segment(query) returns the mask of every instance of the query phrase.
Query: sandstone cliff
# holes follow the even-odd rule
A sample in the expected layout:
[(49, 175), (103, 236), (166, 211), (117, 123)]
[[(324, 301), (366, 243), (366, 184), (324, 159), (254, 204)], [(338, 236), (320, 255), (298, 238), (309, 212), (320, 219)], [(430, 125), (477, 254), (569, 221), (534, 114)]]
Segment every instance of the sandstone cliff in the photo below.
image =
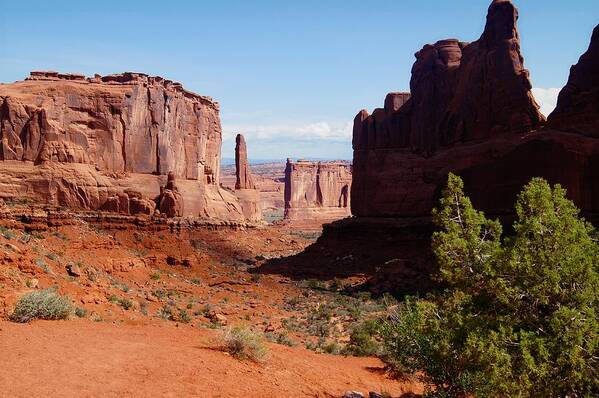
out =
[(429, 216), (450, 171), (460, 175), (475, 207), (509, 224), (517, 194), (532, 177), (541, 176), (553, 183), (560, 183), (588, 220), (599, 224), (599, 81), (598, 76), (599, 27), (595, 28), (589, 49), (572, 68), (568, 82), (560, 94), (556, 110), (550, 115), (546, 126), (531, 95), (528, 74), (523, 67), (516, 26), (517, 11), (508, 0), (496, 0), (491, 3), (484, 32), (478, 41), (468, 44), (451, 39), (438, 42), (417, 53), (411, 79), (411, 93), (393, 93), (387, 96), (384, 109), (376, 109), (371, 116), (364, 110), (356, 116), (353, 137), (354, 157), (351, 199), (353, 218), (325, 225), (317, 243), (295, 258), (289, 267), (304, 277), (314, 277), (365, 274), (373, 275), (365, 286), (376, 292), (392, 290), (402, 294), (423, 292), (435, 284), (429, 279), (437, 264), (430, 250), (433, 227)]
[(221, 132), (218, 104), (210, 98), (186, 91), (179, 83), (138, 73), (127, 73), (89, 78), (79, 75), (50, 72), (32, 72), (30, 77), (24, 81), (0, 85), (0, 185), (3, 189), (3, 196), (24, 196), (54, 204), (88, 209), (111, 208), (106, 202), (128, 189), (138, 192), (151, 201), (157, 196), (169, 172), (181, 180), (180, 191), (186, 202), (190, 202), (184, 215), (239, 219), (243, 218), (240, 207), (234, 196), (219, 189)]
[(351, 168), (348, 164), (337, 162), (314, 162), (301, 160), (294, 162), (288, 158), (285, 173), (285, 211), (284, 216), (286, 220), (297, 221), (314, 221), (333, 220), (346, 217), (351, 215), (349, 194), (352, 182)]
[[(599, 212), (599, 200), (594, 185), (597, 143), (582, 134), (577, 135), (541, 128), (545, 122), (532, 95), (528, 72), (524, 68), (516, 23), (518, 12), (509, 0), (494, 0), (489, 8), (486, 26), (479, 40), (469, 44), (454, 39), (442, 40), (417, 52), (411, 79), (411, 94), (390, 93), (385, 102), (398, 105), (375, 110), (371, 116), (364, 109), (355, 117), (353, 142), (354, 154), (354, 182), (352, 188), (352, 214), (359, 216), (392, 217), (416, 217), (429, 215), (448, 172), (460, 173), (475, 205), (489, 213), (499, 215), (512, 213), (517, 193), (531, 177), (542, 176), (567, 187), (571, 198), (587, 212)], [(575, 102), (590, 101), (593, 96), (586, 85), (598, 79), (579, 75), (596, 74), (597, 59), (593, 45), (573, 70), (573, 76), (560, 97), (560, 104), (552, 118), (556, 121), (551, 125), (563, 127), (568, 117), (561, 110)], [(591, 123), (594, 104), (574, 111), (580, 126)]]
[(552, 127), (582, 134), (589, 134), (599, 138), (599, 25), (594, 29), (588, 50), (581, 56), (577, 64), (572, 66), (567, 84), (560, 92), (556, 109), (549, 115), (548, 124)]

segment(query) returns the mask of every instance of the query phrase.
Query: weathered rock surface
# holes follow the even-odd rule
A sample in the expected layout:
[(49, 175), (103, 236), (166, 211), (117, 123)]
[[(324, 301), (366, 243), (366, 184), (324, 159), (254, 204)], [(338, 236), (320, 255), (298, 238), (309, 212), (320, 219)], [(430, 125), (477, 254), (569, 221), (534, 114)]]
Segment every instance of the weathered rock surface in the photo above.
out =
[(236, 137), (235, 158), (236, 175), (235, 190), (235, 195), (238, 199), (244, 215), (247, 220), (255, 222), (260, 222), (263, 220), (260, 191), (256, 188), (248, 160), (248, 151), (244, 136), (238, 133)]
[(236, 167), (236, 180), (235, 189), (255, 189), (253, 178), (249, 165), (247, 155), (247, 147), (244, 136), (240, 134), (237, 134), (236, 139), (235, 157)]
[(338, 274), (370, 273), (372, 277), (365, 286), (375, 292), (394, 290), (398, 293), (420, 293), (433, 286), (430, 275), (435, 268), (430, 239), (433, 230), (430, 215), (450, 172), (460, 175), (475, 207), (508, 223), (513, 216), (517, 194), (532, 177), (540, 176), (552, 183), (560, 183), (588, 220), (597, 224), (599, 220), (599, 113), (597, 105), (599, 89), (598, 67), (599, 29), (595, 28), (589, 49), (572, 68), (568, 84), (560, 93), (556, 110), (550, 115), (546, 126), (531, 95), (528, 74), (523, 66), (516, 26), (517, 11), (508, 0), (496, 0), (491, 3), (484, 32), (477, 42), (466, 44), (453, 39), (441, 41), (418, 52), (412, 73), (411, 94), (391, 93), (385, 101), (385, 109), (376, 109), (371, 116), (364, 109), (355, 118), (353, 143), (354, 155), (351, 199), (353, 218), (325, 225), (318, 242), (296, 258), (294, 273), (301, 264), (312, 264), (304, 273), (329, 271)]
[(554, 128), (599, 137), (599, 24), (593, 31), (589, 48), (580, 58), (577, 64), (572, 66), (567, 84), (560, 92), (556, 109), (549, 115), (548, 124)]
[[(122, 212), (153, 213), (150, 201), (158, 195), (168, 172), (181, 180), (179, 193), (191, 203), (183, 216), (204, 216), (233, 220), (243, 220), (243, 213), (237, 200), (219, 187), (221, 132), (218, 104), (210, 98), (186, 91), (180, 83), (139, 73), (127, 73), (89, 78), (81, 75), (52, 72), (32, 72), (28, 80), (0, 85), (0, 185), (4, 187), (2, 197), (21, 196), (54, 204), (83, 209), (103, 209)], [(143, 194), (131, 196), (126, 190)]]
[(179, 193), (179, 189), (175, 183), (175, 175), (171, 171), (168, 175), (167, 183), (161, 190), (161, 192), (156, 201), (160, 213), (165, 215), (168, 217), (181, 217), (184, 213), (184, 203), (182, 195)]
[(352, 181), (351, 165), (339, 162), (314, 162), (301, 160), (294, 162), (288, 158), (285, 173), (285, 219), (298, 221), (311, 220), (334, 220), (351, 215), (350, 208), (350, 192)]
[[(411, 95), (408, 100), (385, 99), (385, 109), (376, 109), (371, 116), (363, 110), (356, 117), (354, 123), (354, 179), (352, 189), (352, 213), (357, 216), (378, 217), (417, 217), (429, 215), (449, 171), (464, 177), (467, 193), (472, 197), (474, 205), (490, 214), (500, 215), (512, 212), (517, 193), (533, 176), (542, 176), (554, 183), (560, 183), (568, 188), (569, 196), (587, 212), (599, 212), (599, 197), (591, 181), (596, 181), (596, 161), (597, 142), (587, 137), (590, 133), (575, 135), (542, 128), (544, 121), (532, 96), (528, 72), (524, 69), (516, 24), (518, 12), (509, 0), (495, 0), (490, 6), (485, 29), (479, 40), (469, 44), (450, 39), (427, 45), (418, 53), (412, 70)], [(596, 52), (593, 45), (573, 70), (573, 75), (560, 98), (560, 104), (572, 102), (572, 98), (592, 97), (586, 84), (597, 86)], [(565, 105), (558, 105), (552, 125), (562, 126), (567, 117), (561, 115)], [(587, 117), (578, 113), (577, 120), (591, 120), (592, 109), (588, 107)], [(406, 98), (408, 94), (395, 94), (389, 96)], [(593, 77), (585, 78), (587, 70)]]

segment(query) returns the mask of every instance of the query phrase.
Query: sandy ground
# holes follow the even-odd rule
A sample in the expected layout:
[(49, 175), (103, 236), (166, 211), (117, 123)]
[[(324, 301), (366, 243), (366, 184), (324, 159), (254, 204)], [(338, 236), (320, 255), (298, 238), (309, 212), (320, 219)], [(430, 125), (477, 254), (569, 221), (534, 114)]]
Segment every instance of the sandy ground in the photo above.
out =
[(28, 397), (37, 396), (60, 397), (174, 397), (189, 396), (212, 397), (339, 397), (348, 389), (361, 391), (367, 396), (369, 391), (387, 392), (397, 397), (409, 391), (419, 392), (418, 387), (389, 379), (385, 375), (380, 361), (373, 358), (358, 358), (318, 354), (302, 348), (269, 344), (270, 354), (263, 364), (240, 361), (216, 349), (217, 331), (196, 328), (191, 326), (160, 323), (154, 325), (116, 324), (86, 320), (38, 321), (26, 325), (0, 321), (0, 397)]

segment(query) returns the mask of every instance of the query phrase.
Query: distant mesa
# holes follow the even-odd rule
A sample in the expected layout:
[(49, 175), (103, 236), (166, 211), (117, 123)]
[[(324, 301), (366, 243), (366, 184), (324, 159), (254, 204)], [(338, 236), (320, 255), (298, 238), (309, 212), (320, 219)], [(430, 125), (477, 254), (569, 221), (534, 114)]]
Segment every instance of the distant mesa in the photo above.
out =
[(317, 222), (330, 221), (350, 216), (350, 194), (352, 179), (351, 167), (347, 162), (333, 161), (309, 161), (300, 159), (295, 162), (288, 157), (285, 172), (285, 207), (284, 218), (288, 221)]

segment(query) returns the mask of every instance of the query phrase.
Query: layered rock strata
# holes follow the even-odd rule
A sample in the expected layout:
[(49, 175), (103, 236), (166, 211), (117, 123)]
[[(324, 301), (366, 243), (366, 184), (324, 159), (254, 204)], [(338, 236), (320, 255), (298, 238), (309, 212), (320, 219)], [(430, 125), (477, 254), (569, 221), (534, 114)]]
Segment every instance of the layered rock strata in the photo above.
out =
[[(460, 175), (474, 206), (492, 217), (498, 217), (508, 225), (513, 217), (517, 194), (532, 177), (540, 176), (552, 183), (560, 183), (585, 216), (595, 224), (599, 223), (599, 121), (598, 94), (599, 27), (594, 30), (589, 49), (572, 68), (568, 82), (560, 93), (556, 109), (545, 122), (531, 94), (528, 72), (524, 69), (516, 26), (518, 12), (509, 0), (494, 0), (490, 6), (485, 29), (479, 40), (469, 44), (452, 39), (425, 46), (416, 56), (410, 87), (411, 93), (391, 93), (385, 101), (385, 108), (377, 109), (370, 115), (364, 109), (355, 117), (353, 141), (354, 154), (351, 199), (353, 218), (324, 226), (322, 235), (317, 244), (298, 259), (298, 263), (317, 264), (318, 269), (350, 270), (354, 273), (377, 270), (368, 287), (377, 292), (385, 284), (401, 293), (426, 290), (431, 281), (427, 279), (435, 264), (430, 248), (430, 237), (433, 230), (430, 215), (450, 172)], [(310, 253), (319, 255), (306, 258)]]
[(350, 192), (352, 180), (351, 166), (345, 163), (337, 162), (316, 162), (300, 160), (296, 162), (288, 158), (285, 173), (285, 188), (284, 192), (285, 202), (285, 208), (284, 219), (292, 221), (312, 221), (333, 220), (350, 216)]
[[(516, 22), (519, 13), (509, 0), (494, 0), (489, 8), (486, 26), (479, 40), (467, 44), (454, 39), (442, 40), (417, 51), (410, 84), (411, 93), (392, 93), (387, 96), (385, 109), (376, 109), (371, 116), (364, 109), (355, 117), (353, 137), (354, 159), (354, 179), (352, 189), (352, 213), (357, 216), (372, 217), (420, 217), (429, 215), (449, 171), (464, 177), (467, 192), (472, 197), (474, 205), (488, 213), (501, 216), (512, 212), (516, 196), (526, 182), (535, 176), (542, 176), (554, 183), (560, 183), (568, 188), (569, 195), (584, 211), (599, 213), (599, 199), (594, 187), (596, 141), (589, 139), (597, 113), (591, 86), (597, 83), (597, 60), (593, 44), (573, 69), (569, 83), (562, 92), (558, 107), (550, 119), (550, 125), (565, 130), (559, 131), (541, 128), (546, 123), (532, 95), (528, 71), (524, 68)], [(572, 114), (567, 110), (574, 103), (578, 104)], [(589, 127), (579, 134), (567, 134), (581, 130), (585, 126)], [(569, 115), (576, 119), (574, 124)]]
[[(227, 219), (243, 219), (241, 208), (235, 197), (219, 188), (221, 132), (218, 104), (210, 98), (186, 91), (180, 83), (139, 73), (128, 73), (88, 78), (81, 75), (52, 72), (32, 72), (30, 77), (24, 81), (0, 85), (0, 185), (3, 189), (3, 197), (24, 195), (38, 201), (82, 209), (118, 209), (124, 213), (127, 208), (125, 195), (136, 200), (140, 193), (145, 201), (157, 197), (169, 171), (180, 180), (180, 192), (190, 204), (183, 214), (187, 216), (204, 216)], [(125, 194), (126, 189), (137, 194)], [(142, 206), (145, 213), (151, 210)]]

